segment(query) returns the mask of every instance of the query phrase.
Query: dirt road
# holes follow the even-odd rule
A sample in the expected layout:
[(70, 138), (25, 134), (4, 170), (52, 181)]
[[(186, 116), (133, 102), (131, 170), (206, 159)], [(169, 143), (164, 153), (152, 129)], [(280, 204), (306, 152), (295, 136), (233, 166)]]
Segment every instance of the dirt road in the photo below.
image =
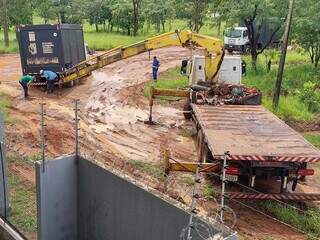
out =
[[(12, 102), (10, 115), (13, 120), (7, 127), (7, 132), (9, 151), (18, 154), (23, 157), (39, 156), (40, 151), (39, 134), (40, 125), (39, 118), (39, 103), (46, 102), (47, 155), (53, 157), (74, 152), (73, 107), (72, 100), (76, 98), (80, 99), (81, 137), (81, 150), (84, 154), (92, 156), (98, 155), (105, 161), (117, 161), (132, 160), (153, 163), (159, 165), (161, 149), (163, 145), (169, 146), (171, 155), (175, 158), (186, 161), (192, 161), (196, 159), (195, 145), (192, 139), (180, 134), (181, 128), (192, 129), (192, 124), (184, 120), (179, 107), (179, 102), (175, 106), (155, 104), (154, 117), (162, 125), (150, 126), (143, 123), (148, 117), (148, 102), (144, 95), (144, 83), (151, 78), (151, 69), (148, 54), (142, 54), (137, 56), (115, 63), (95, 72), (78, 86), (57, 91), (54, 95), (48, 95), (40, 89), (31, 89), (32, 100), (24, 100), (17, 80), (21, 74), (19, 59), (18, 55), (0, 55), (0, 91), (8, 94)], [(238, 229), (243, 239), (305, 239), (304, 236), (290, 229), (271, 220), (246, 210), (239, 208), (238, 212), (239, 216)], [(179, 64), (182, 59), (190, 56), (189, 50), (173, 47), (152, 51), (152, 56), (157, 55), (161, 62), (160, 73)], [(170, 179), (183, 200), (188, 203), (190, 199), (189, 195), (183, 193), (191, 190), (180, 182), (180, 175), (174, 175)]]

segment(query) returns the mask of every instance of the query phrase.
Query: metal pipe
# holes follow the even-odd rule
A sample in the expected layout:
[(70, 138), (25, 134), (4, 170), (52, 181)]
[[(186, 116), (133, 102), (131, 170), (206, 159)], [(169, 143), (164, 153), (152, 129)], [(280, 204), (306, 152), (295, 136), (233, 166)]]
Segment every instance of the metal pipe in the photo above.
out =
[(188, 231), (187, 240), (191, 240), (192, 239), (191, 230), (193, 226), (193, 216), (197, 214), (196, 211), (195, 204), (196, 206), (196, 201), (198, 197), (197, 190), (198, 192), (198, 186), (200, 183), (199, 172), (200, 166), (200, 162), (197, 166), (195, 176), (195, 180), (193, 189), (193, 193), (191, 207), (190, 216), (189, 220)]
[(286, 189), (287, 187), (287, 178), (289, 177), (285, 176), (283, 178), (283, 182), (282, 189)]
[(45, 103), (41, 103), (41, 134), (40, 132), (41, 138), (41, 149), (42, 161), (43, 173), (45, 170), (45, 122), (44, 124), (45, 118), (44, 120), (45, 112), (44, 107)]
[(224, 222), (224, 216), (225, 200), (225, 195), (226, 179), (226, 170), (228, 166), (227, 165), (227, 157), (229, 153), (227, 152), (224, 153), (223, 166), (222, 179), (222, 183), (221, 200), (221, 208), (220, 219), (223, 224)]
[(255, 180), (256, 176), (254, 175), (252, 176), (251, 177), (251, 187), (253, 188), (255, 184)]
[(79, 124), (79, 120), (80, 120), (78, 116), (78, 111), (79, 111), (78, 107), (79, 99), (75, 99), (74, 102), (75, 106), (74, 110), (75, 114), (75, 156), (78, 157), (79, 155), (79, 129), (80, 131)]

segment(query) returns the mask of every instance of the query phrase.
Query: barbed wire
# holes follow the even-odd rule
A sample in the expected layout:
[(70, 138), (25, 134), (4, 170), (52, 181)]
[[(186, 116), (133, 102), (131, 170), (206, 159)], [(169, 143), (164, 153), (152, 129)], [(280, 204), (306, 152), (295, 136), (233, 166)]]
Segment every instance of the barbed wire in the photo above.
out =
[(194, 231), (193, 232), (197, 234), (197, 236), (204, 240), (222, 240), (223, 238), (221, 233), (214, 233), (214, 231), (210, 225), (209, 224), (201, 223), (197, 221), (196, 221), (191, 224), (188, 225), (184, 228), (182, 230), (179, 236), (179, 239), (182, 240), (190, 240), (190, 238), (188, 238), (188, 231), (190, 228)]

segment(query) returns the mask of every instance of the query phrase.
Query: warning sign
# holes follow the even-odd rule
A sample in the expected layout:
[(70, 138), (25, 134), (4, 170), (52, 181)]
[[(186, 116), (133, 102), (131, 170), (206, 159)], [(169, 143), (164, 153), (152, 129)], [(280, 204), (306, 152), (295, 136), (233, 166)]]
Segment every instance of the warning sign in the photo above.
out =
[(30, 43), (29, 46), (28, 50), (29, 48), (29, 53), (32, 55), (36, 55), (37, 54), (37, 50), (36, 43)]
[(28, 32), (29, 36), (29, 42), (35, 42), (35, 32)]
[(52, 54), (53, 52), (54, 44), (51, 42), (43, 42), (42, 45), (43, 50), (43, 54)]

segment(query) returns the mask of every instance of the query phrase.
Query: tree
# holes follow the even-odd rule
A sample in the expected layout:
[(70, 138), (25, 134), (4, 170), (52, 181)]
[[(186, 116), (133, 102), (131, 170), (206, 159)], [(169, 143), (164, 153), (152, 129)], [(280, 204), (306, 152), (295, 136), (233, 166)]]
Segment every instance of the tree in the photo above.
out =
[[(297, 4), (296, 11), (297, 16), (294, 20), (293, 25), (294, 32), (294, 36), (297, 41), (301, 47), (307, 51), (310, 57), (311, 63), (317, 68), (319, 64), (320, 56), (320, 24), (319, 26), (320, 18), (319, 14), (320, 10), (320, 5), (318, 0), (300, 0), (295, 4)], [(307, 8), (304, 6), (308, 6)]]
[(46, 24), (51, 20), (57, 19), (58, 15), (58, 10), (53, 1), (51, 0), (36, 0), (36, 11), (39, 16), (43, 19), (45, 24)]
[(177, 15), (178, 16), (176, 17), (189, 19), (188, 24), (191, 30), (196, 31), (194, 32), (199, 32), (200, 30), (204, 25), (205, 20), (208, 14), (209, 2), (209, 0), (176, 0), (175, 3)]
[(174, 6), (172, 1), (168, 0), (151, 0), (150, 2), (146, 4), (144, 11), (144, 14), (148, 22), (154, 24), (157, 32), (160, 32), (161, 25), (163, 33), (165, 30), (165, 24), (167, 20), (171, 21), (174, 17)]
[[(250, 44), (250, 51), (252, 62), (252, 66), (254, 70), (256, 70), (257, 58), (266, 48), (270, 46), (272, 40), (279, 32), (283, 25), (285, 19), (288, 6), (288, 1), (270, 0), (222, 0), (219, 6), (220, 12), (225, 13), (223, 17), (227, 20), (229, 25), (238, 24), (242, 22), (248, 30), (248, 36)], [(263, 45), (259, 45), (259, 40), (262, 36), (263, 31), (266, 24), (271, 26), (271, 32), (269, 38), (264, 40)]]
[(95, 24), (96, 32), (100, 31), (99, 30), (99, 24), (102, 24), (103, 22), (101, 15), (102, 15), (102, 8), (103, 4), (104, 4), (102, 0), (94, 0), (96, 1), (86, 2), (85, 9), (86, 15), (88, 18), (90, 26), (91, 25)]
[(132, 0), (133, 8), (133, 35), (136, 36), (138, 32), (139, 28), (139, 24), (140, 16), (141, 6), (142, 0)]
[(120, 0), (122, 1), (116, 1), (118, 2), (113, 5), (112, 13), (113, 17), (112, 20), (112, 24), (123, 30), (125, 30), (128, 35), (130, 35), (132, 31), (133, 25), (132, 20), (133, 12), (132, 5), (129, 1), (125, 0)]
[(32, 3), (34, 3), (30, 0), (10, 0), (10, 4), (7, 4), (8, 16), (9, 22), (9, 26), (15, 26), (21, 24), (32, 24), (32, 20), (33, 12)]
[(2, 0), (2, 12), (3, 26), (4, 38), (5, 46), (8, 47), (9, 47), (9, 27), (7, 11), (7, 7), (6, 0)]

